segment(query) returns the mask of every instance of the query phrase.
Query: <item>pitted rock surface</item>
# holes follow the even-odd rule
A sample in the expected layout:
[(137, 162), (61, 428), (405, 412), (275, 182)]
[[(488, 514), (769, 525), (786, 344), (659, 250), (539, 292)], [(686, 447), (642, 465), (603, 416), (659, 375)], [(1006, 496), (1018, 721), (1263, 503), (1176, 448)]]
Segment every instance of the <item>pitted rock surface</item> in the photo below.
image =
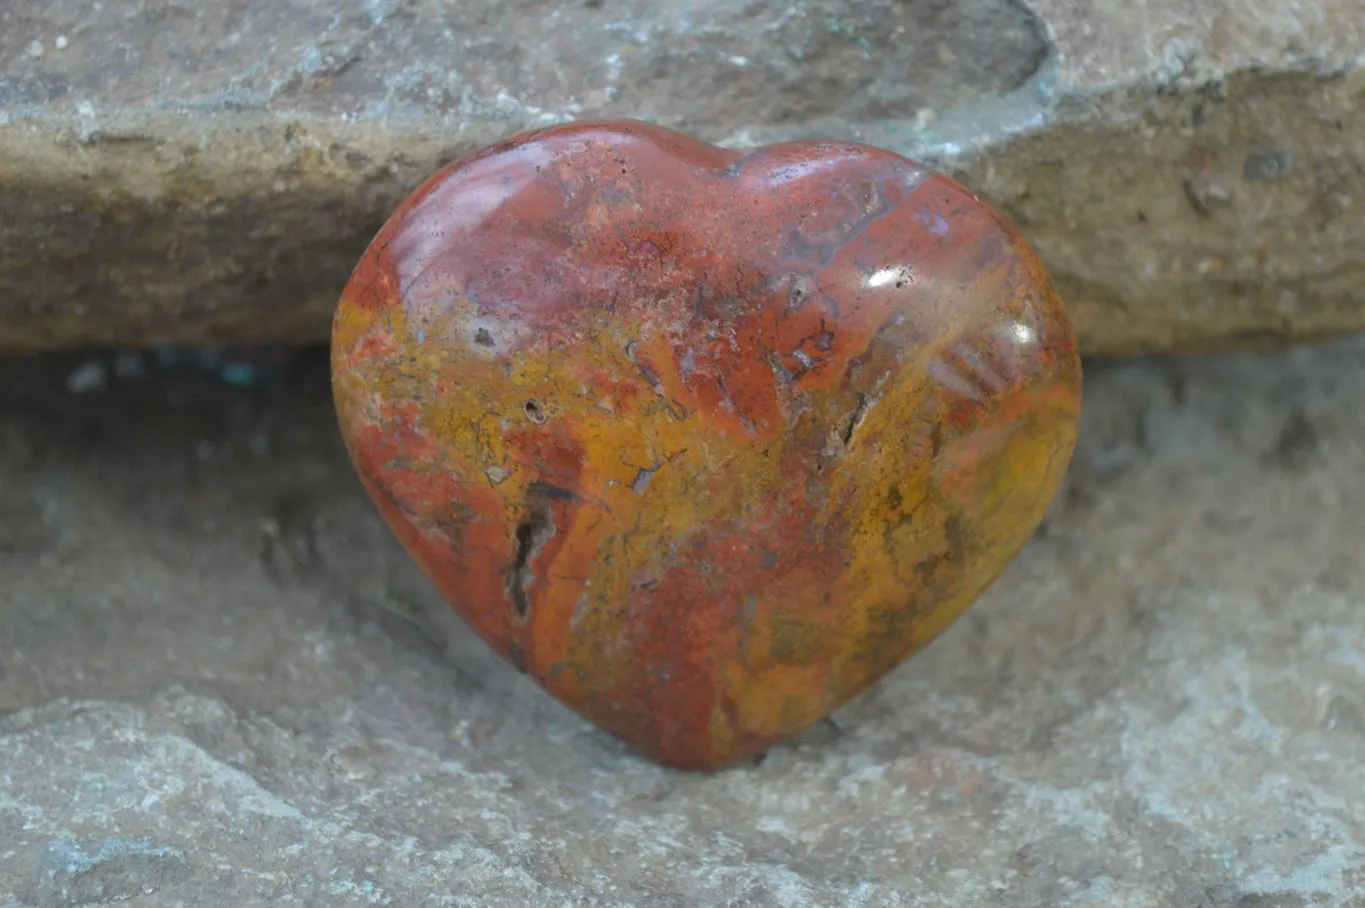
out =
[(366, 503), (337, 438), (324, 361), (281, 388), (239, 391), (194, 378), (113, 380), (103, 392), (68, 395), (64, 383), (83, 358), (0, 366), (0, 906), (45, 904), (53, 848), (94, 856), (116, 839), (141, 908), (208, 905), (625, 906), (1169, 906), (1357, 905), (1365, 896), (1365, 574), (1358, 533), (1365, 502), (1365, 345), (1355, 340), (1278, 355), (1091, 363), (1078, 454), (1050, 517), (1004, 577), (957, 625), (825, 724), (753, 765), (710, 776), (676, 773), (631, 755), (500, 662), (446, 611)]

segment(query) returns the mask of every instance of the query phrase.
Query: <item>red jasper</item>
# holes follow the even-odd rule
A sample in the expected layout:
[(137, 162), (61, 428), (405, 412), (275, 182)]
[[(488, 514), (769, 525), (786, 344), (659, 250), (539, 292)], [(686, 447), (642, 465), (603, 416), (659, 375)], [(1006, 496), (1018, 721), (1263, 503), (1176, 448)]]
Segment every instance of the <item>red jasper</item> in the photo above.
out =
[(743, 151), (722, 149), (654, 125), (617, 121), (570, 124), (526, 133), (448, 165), (407, 198), (372, 242), (343, 293), (333, 327), (333, 377), (339, 420), (358, 474), (389, 525), (454, 607), (488, 644), (577, 712), (668, 765), (711, 770), (754, 755), (832, 713), (946, 628), (1002, 573), (1038, 525), (1072, 455), (1082, 390), (1074, 333), (1039, 257), (997, 212), (956, 183), (890, 151), (846, 142), (802, 141)]

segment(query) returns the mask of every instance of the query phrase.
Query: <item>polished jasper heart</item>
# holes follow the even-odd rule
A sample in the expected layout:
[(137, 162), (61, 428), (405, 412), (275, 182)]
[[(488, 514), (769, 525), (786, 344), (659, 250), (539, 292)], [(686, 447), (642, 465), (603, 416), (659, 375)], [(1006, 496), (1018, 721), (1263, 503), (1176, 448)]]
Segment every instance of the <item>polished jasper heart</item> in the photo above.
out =
[(994, 210), (950, 180), (886, 150), (835, 141), (803, 141), (744, 151), (720, 149), (654, 125), (619, 120), (559, 126), (524, 134), (446, 166), (405, 201), (370, 245), (344, 292), (333, 326), (333, 379), (341, 426), (358, 474), (389, 525), (462, 617), (499, 653), (570, 707), (664, 764), (715, 769), (754, 754), (824, 718), (946, 628), (999, 576), (1040, 522), (1073, 452), (1082, 381), (1072, 328), (1039, 258)]

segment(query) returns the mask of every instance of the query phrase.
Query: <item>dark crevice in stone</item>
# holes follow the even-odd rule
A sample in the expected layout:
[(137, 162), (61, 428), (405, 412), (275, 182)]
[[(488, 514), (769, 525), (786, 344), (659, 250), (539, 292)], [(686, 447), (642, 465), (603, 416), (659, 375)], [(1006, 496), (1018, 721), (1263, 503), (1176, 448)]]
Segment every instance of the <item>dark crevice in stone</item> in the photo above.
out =
[(546, 544), (557, 533), (552, 511), (546, 501), (533, 502), (530, 512), (517, 527), (515, 536), (516, 542), (513, 563), (509, 575), (508, 590), (516, 617), (523, 621), (529, 618), (531, 609), (529, 589), (535, 579), (533, 562)]
[(870, 408), (871, 402), (866, 394), (860, 394), (857, 405), (854, 410), (849, 413), (840, 424), (837, 430), (837, 434), (845, 449), (850, 446), (854, 433), (865, 417)]

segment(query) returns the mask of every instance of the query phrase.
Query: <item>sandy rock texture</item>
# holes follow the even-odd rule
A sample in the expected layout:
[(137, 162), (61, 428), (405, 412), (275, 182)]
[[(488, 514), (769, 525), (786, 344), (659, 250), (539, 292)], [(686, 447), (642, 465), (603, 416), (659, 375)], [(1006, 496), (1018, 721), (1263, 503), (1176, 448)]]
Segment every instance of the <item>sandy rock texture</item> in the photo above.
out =
[(0, 364), (0, 905), (259, 906), (753, 906), (1243, 908), (1360, 905), (1365, 899), (1365, 565), (1359, 554), (1365, 495), (1365, 341), (1353, 339), (1281, 354), (1091, 363), (1082, 443), (1050, 518), (1001, 581), (949, 632), (827, 723), (755, 764), (709, 777), (666, 771), (631, 754), (545, 697), (453, 622), (436, 625), (418, 617), (439, 605), (360, 493), (338, 442), (321, 358), (277, 388), (235, 390), (200, 377), (111, 367), (104, 383), (66, 380), (91, 371), (79, 357)]
[(1365, 0), (1106, 0), (814, 0), (767, 4), (736, 0), (468, 0), (242, 0), (221, 4), (196, 0), (0, 3), (0, 351), (101, 344), (201, 343), (322, 340), (335, 300), (361, 250), (395, 204), (441, 162), (516, 131), (572, 118), (624, 115), (647, 118), (735, 146), (812, 134), (859, 139), (911, 154), (958, 177), (1011, 215), (1042, 250), (1071, 303), (1087, 353), (1129, 353), (1231, 346), (1365, 328)]

